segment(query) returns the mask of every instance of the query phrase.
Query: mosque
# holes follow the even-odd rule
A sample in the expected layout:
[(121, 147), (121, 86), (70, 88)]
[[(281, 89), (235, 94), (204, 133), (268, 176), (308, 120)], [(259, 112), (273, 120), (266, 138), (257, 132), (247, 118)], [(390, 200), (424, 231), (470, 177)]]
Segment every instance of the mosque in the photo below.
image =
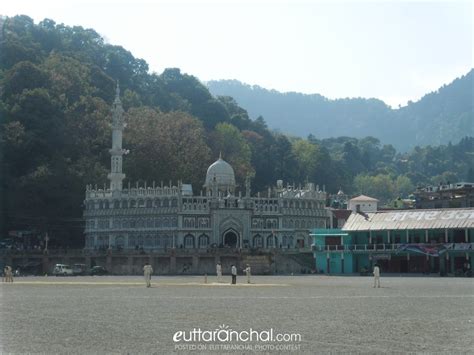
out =
[(252, 197), (250, 179), (247, 178), (243, 189), (239, 190), (236, 182), (233, 167), (220, 157), (208, 167), (202, 195), (193, 195), (193, 187), (189, 184), (182, 183), (163, 185), (123, 186), (125, 175), (122, 171), (122, 158), (128, 151), (122, 148), (122, 136), (124, 127), (123, 112), (118, 86), (112, 110), (112, 129), (111, 170), (108, 176), (111, 186), (100, 189), (89, 184), (86, 188), (84, 217), (85, 221), (85, 249), (114, 248), (123, 250), (132, 249), (141, 249), (160, 252), (171, 249), (191, 249), (200, 253), (217, 248), (293, 249), (298, 248), (309, 249), (312, 241), (309, 235), (310, 230), (317, 228), (329, 228), (330, 214), (325, 207), (326, 193), (313, 184), (308, 182), (304, 187), (285, 185), (281, 179), (263, 195), (258, 193)]

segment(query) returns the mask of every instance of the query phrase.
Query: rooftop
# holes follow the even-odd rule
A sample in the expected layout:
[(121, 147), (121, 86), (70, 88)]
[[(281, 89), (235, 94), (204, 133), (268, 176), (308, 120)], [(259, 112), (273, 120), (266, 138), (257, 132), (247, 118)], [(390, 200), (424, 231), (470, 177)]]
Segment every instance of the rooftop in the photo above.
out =
[(356, 201), (373, 202), (378, 202), (380, 201), (376, 199), (365, 195), (360, 195), (358, 196), (353, 198), (349, 201)]
[(349, 218), (343, 227), (343, 231), (358, 231), (381, 230), (394, 230), (437, 229), (457, 229), (474, 228), (474, 208), (467, 208), (465, 209), (439, 209), (383, 211), (367, 213), (353, 213)]

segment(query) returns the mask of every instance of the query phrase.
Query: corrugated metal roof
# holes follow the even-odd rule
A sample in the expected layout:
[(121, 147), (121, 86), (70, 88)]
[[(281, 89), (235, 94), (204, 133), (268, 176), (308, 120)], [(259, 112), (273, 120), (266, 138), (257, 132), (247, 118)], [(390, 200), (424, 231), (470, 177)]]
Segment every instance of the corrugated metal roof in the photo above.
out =
[(469, 208), (465, 209), (442, 209), (420, 210), (406, 210), (388, 211), (368, 213), (352, 213), (342, 229), (344, 231), (392, 230), (419, 229), (455, 229), (474, 228), (474, 208)]

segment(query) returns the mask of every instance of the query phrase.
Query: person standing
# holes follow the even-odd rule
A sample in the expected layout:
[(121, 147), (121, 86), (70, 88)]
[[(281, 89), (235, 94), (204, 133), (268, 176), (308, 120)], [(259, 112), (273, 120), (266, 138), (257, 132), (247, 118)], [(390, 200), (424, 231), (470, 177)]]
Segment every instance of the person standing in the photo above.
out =
[(148, 264), (150, 263), (145, 263), (145, 266), (143, 267), (145, 282), (146, 282), (146, 286), (147, 288), (151, 287), (151, 274), (153, 273), (153, 269), (151, 265)]
[(230, 284), (236, 284), (237, 270), (237, 269), (235, 265), (231, 265), (231, 271), (232, 279), (232, 283)]
[(251, 268), (249, 264), (247, 264), (245, 269), (243, 270), (246, 274), (247, 278), (247, 283), (250, 284), (251, 270)]
[(222, 276), (222, 266), (220, 262), (218, 262), (216, 266), (217, 280), (219, 282), (221, 282)]
[(375, 264), (373, 272), (374, 278), (374, 287), (373, 285), (374, 289), (376, 286), (376, 284), (379, 289), (380, 287), (380, 269), (378, 264)]
[(11, 266), (8, 266), (7, 264), (6, 269), (6, 282), (13, 282), (13, 274)]

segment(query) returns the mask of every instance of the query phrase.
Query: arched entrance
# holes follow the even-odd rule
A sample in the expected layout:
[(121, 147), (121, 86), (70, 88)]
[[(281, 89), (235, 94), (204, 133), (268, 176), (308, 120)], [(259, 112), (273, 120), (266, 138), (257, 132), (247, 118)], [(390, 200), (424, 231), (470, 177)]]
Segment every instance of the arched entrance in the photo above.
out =
[(232, 229), (226, 231), (223, 236), (223, 243), (224, 247), (229, 247), (234, 248), (238, 247), (238, 243), (239, 239), (238, 233)]

